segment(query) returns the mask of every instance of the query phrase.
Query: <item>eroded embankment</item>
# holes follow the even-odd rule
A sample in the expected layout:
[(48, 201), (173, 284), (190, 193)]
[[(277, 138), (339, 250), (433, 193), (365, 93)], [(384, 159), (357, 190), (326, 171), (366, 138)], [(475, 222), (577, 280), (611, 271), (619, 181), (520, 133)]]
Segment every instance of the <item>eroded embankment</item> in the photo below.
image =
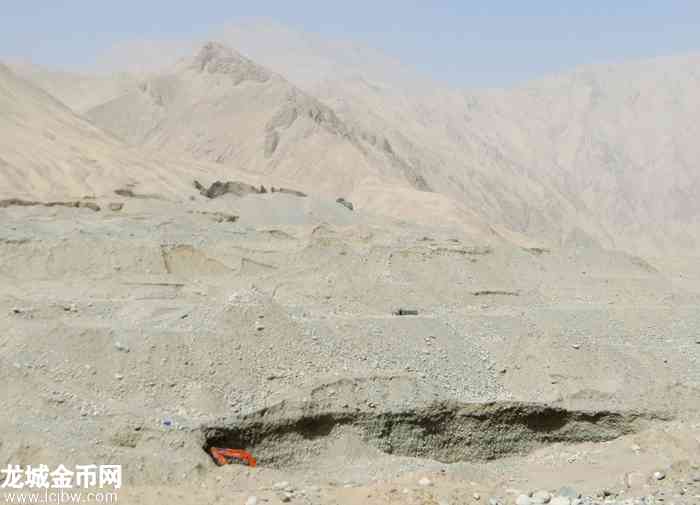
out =
[(631, 433), (661, 416), (636, 412), (576, 411), (544, 405), (515, 403), (464, 404), (453, 402), (442, 402), (415, 409), (385, 412), (369, 410), (361, 411), (352, 408), (326, 410), (312, 403), (285, 403), (239, 418), (203, 427), (204, 450), (214, 447), (244, 448), (253, 452), (261, 465), (281, 468), (300, 464), (325, 450), (340, 437), (352, 437), (387, 454), (434, 459), (445, 463), (486, 460), (527, 452), (550, 443), (603, 442)]

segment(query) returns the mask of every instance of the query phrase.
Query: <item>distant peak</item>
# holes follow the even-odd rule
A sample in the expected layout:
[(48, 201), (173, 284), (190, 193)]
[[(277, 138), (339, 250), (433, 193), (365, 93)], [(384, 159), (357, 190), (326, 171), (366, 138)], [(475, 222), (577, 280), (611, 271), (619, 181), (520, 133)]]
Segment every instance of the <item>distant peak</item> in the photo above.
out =
[(194, 58), (191, 67), (202, 73), (229, 75), (237, 82), (248, 80), (263, 82), (270, 78), (269, 72), (230, 48), (218, 42), (210, 41), (205, 44), (199, 51)]
[(233, 51), (232, 49), (218, 42), (210, 41), (203, 45), (196, 58), (205, 64), (218, 59), (226, 59), (233, 58), (242, 59), (242, 56)]

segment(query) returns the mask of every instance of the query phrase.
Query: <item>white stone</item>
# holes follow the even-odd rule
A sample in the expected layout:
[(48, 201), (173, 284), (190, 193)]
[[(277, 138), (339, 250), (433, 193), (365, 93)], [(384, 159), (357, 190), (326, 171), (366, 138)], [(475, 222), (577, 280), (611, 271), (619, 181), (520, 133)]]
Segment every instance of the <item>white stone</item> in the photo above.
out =
[(529, 496), (522, 494), (516, 498), (516, 505), (530, 505), (531, 501)]
[(531, 503), (538, 504), (548, 504), (551, 500), (551, 494), (546, 491), (538, 491), (532, 494)]

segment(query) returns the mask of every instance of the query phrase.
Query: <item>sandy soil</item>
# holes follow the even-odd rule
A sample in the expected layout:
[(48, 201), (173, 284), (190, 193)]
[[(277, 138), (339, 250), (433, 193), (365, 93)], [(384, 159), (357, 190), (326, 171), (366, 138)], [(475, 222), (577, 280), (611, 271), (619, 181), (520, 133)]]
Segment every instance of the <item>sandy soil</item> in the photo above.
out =
[[(523, 492), (569, 486), (589, 496), (608, 489), (616, 498), (665, 492), (674, 503), (693, 503), (692, 465), (698, 463), (700, 380), (697, 302), (700, 288), (683, 258), (653, 264), (625, 254), (580, 248), (545, 251), (519, 248), (502, 239), (475, 243), (456, 230), (395, 223), (334, 203), (278, 193), (180, 204), (126, 197), (122, 211), (108, 211), (108, 201), (96, 201), (103, 209), (29, 207), (0, 209), (0, 313), (2, 402), (0, 462), (20, 464), (98, 461), (124, 465), (125, 481), (120, 503), (245, 503), (252, 495), (261, 503), (475, 503), (493, 498), (511, 504)], [(216, 437), (244, 442), (260, 459), (259, 468), (216, 467), (204, 450)], [(241, 217), (237, 222), (218, 222), (213, 212), (223, 210)], [(395, 316), (396, 308), (416, 309), (418, 316)], [(654, 471), (665, 471), (666, 479), (655, 481)]]

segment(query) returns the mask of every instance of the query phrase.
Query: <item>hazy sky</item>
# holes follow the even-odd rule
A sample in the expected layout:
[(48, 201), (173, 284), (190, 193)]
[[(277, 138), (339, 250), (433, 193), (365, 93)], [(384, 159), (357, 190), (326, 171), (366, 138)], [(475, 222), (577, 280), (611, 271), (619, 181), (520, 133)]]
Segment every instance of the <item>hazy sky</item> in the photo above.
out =
[(135, 39), (187, 40), (206, 37), (220, 26), (244, 18), (265, 18), (302, 30), (318, 33), (327, 38), (351, 40), (380, 50), (443, 81), (460, 86), (505, 85), (586, 63), (615, 61), (700, 50), (700, 0), (589, 0), (585, 2), (570, 0), (518, 0), (479, 2), (463, 0), (433, 1), (356, 0), (349, 2), (310, 0), (261, 1), (217, 0), (176, 1), (172, 0), (5, 0), (0, 15), (0, 58), (24, 58), (40, 63), (74, 68), (90, 67), (113, 45)]

